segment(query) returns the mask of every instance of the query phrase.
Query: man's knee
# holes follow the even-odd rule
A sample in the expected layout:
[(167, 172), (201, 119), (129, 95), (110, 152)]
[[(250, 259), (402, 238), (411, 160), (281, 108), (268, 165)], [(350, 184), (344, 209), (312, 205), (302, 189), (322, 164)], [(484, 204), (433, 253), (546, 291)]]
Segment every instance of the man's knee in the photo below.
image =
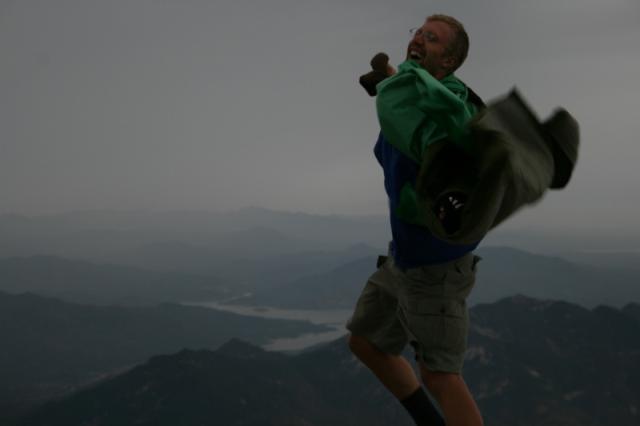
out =
[(364, 336), (351, 334), (348, 337), (348, 344), (351, 351), (356, 357), (365, 362), (370, 359), (375, 357), (384, 356), (388, 355), (379, 350), (375, 345)]
[(438, 398), (438, 395), (444, 393), (447, 389), (460, 384), (462, 381), (462, 376), (457, 373), (442, 372), (432, 371), (428, 369), (420, 362), (420, 371), (423, 382), (432, 393)]
[(348, 335), (347, 339), (349, 347), (352, 353), (359, 357), (363, 354), (370, 352), (372, 344), (365, 338), (362, 336), (351, 334)]

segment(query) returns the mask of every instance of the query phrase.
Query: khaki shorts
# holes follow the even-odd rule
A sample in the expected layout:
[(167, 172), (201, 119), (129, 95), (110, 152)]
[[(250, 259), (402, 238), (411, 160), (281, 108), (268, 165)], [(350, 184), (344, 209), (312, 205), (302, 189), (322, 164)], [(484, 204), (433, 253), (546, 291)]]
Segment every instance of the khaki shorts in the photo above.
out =
[(404, 270), (399, 269), (394, 263), (392, 256), (388, 256), (375, 273), (371, 275), (359, 298), (352, 316), (346, 325), (352, 334), (362, 336), (384, 352), (394, 354), (400, 354), (409, 342), (416, 352), (416, 359), (431, 371), (461, 373), (466, 349), (469, 321), (466, 300), (475, 282), (476, 264), (482, 258), (469, 253), (453, 261)]

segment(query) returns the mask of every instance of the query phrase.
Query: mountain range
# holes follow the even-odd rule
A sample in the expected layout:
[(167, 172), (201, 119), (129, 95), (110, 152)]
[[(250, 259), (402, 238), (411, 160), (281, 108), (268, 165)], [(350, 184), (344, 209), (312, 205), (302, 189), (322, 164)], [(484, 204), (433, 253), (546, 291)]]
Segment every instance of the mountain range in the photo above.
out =
[[(184, 272), (174, 272), (45, 256), (0, 259), (0, 291), (18, 293), (27, 291), (72, 302), (105, 305), (137, 306), (171, 302), (203, 302), (227, 300), (234, 304), (265, 306), (293, 309), (351, 309), (368, 277), (375, 269), (377, 250), (367, 245), (355, 245), (346, 250), (298, 253), (248, 261), (237, 260), (225, 271), (234, 277), (222, 277)], [(586, 265), (551, 256), (545, 256), (507, 247), (483, 247), (475, 252), (483, 258), (478, 265), (477, 281), (470, 298), (470, 304), (488, 303), (517, 294), (568, 301), (590, 307), (605, 304), (620, 307), (630, 302), (640, 302), (640, 286), (636, 281), (637, 270)]]
[(229, 212), (185, 211), (96, 211), (72, 212), (53, 215), (31, 216), (0, 214), (0, 257), (26, 256), (44, 254), (72, 258), (120, 263), (125, 260), (137, 266), (154, 265), (166, 269), (168, 265), (156, 263), (167, 250), (176, 255), (169, 260), (178, 264), (189, 259), (179, 255), (181, 250), (203, 251), (211, 262), (223, 264), (227, 256), (245, 258), (264, 258), (270, 255), (296, 253), (302, 251), (336, 250), (358, 243), (380, 246), (387, 240), (386, 218), (375, 216), (325, 216), (286, 212), (279, 212), (261, 208), (246, 208)]
[[(355, 244), (364, 244), (383, 251), (390, 237), (387, 215), (373, 216), (318, 215), (250, 207), (226, 212), (204, 211), (111, 211), (107, 210), (81, 211), (35, 216), (12, 214), (0, 214), (0, 257), (47, 255), (169, 270), (179, 270), (193, 272), (213, 271), (237, 259), (248, 260), (306, 252), (342, 250)], [(613, 224), (599, 229), (514, 229), (506, 225), (491, 231), (480, 246), (508, 246), (539, 254), (546, 254), (600, 266), (628, 267), (637, 270), (640, 264), (640, 234), (626, 229), (616, 229)]]
[(14, 410), (70, 391), (143, 362), (151, 356), (175, 352), (184, 348), (201, 349), (215, 349), (231, 338), (238, 337), (260, 346), (276, 338), (297, 336), (303, 333), (327, 331), (326, 327), (303, 321), (294, 321), (248, 317), (211, 309), (170, 304), (142, 307), (96, 306), (74, 304), (30, 294), (13, 295), (0, 292), (0, 341), (2, 345), (0, 352), (0, 425), (5, 406), (13, 406)]
[[(389, 238), (386, 217), (321, 216), (253, 208), (226, 213), (196, 212), (81, 212), (42, 216), (0, 215), (0, 375), (0, 424), (11, 424), (41, 401), (58, 398), (23, 420), (23, 424), (209, 424), (212, 418), (221, 424), (336, 425), (411, 424), (402, 409), (347, 350), (343, 339), (296, 354), (270, 353), (256, 347), (272, 339), (327, 329), (307, 323), (250, 318), (174, 303), (220, 301), (301, 309), (351, 308)], [(635, 236), (557, 233), (498, 231), (489, 235), (476, 252), (481, 256), (476, 286), (471, 296), (473, 325), (465, 374), (490, 424), (528, 426), (638, 424), (638, 413), (640, 290), (636, 277), (639, 257), (634, 253)]]
[[(51, 402), (18, 423), (25, 426), (66, 425), (198, 425), (207, 424), (255, 426), (388, 425), (408, 426), (412, 423), (399, 404), (350, 353), (345, 340), (340, 339), (294, 356), (268, 352), (234, 338), (217, 350), (184, 350), (172, 355), (157, 356), (129, 371), (60, 400)], [(590, 310), (570, 303), (516, 296), (491, 304), (481, 304), (471, 309), (472, 324), (464, 374), (488, 424), (498, 426), (582, 426), (637, 425), (640, 418), (640, 323), (635, 315), (640, 307), (632, 304), (622, 309), (601, 306)]]
[(35, 256), (0, 259), (0, 291), (15, 293), (30, 292), (45, 296), (55, 297), (70, 302), (104, 305), (137, 306), (188, 300), (216, 300), (231, 297), (242, 292), (242, 287), (231, 287), (218, 277), (179, 272), (164, 272), (128, 266), (98, 263), (91, 261), (69, 259), (52, 256)]
[[(494, 302), (502, 298), (520, 294), (538, 298), (547, 298), (572, 302), (588, 307), (604, 304), (621, 307), (630, 302), (640, 302), (640, 286), (637, 282), (637, 271), (630, 269), (599, 267), (570, 262), (557, 257), (539, 255), (508, 247), (485, 247), (475, 252), (483, 258), (477, 265), (477, 280), (469, 300), (471, 304)], [(263, 305), (294, 309), (332, 309), (353, 307), (367, 279), (375, 270), (376, 256), (368, 256), (347, 263), (325, 273), (309, 275), (270, 289), (259, 289), (252, 295), (231, 301), (234, 304)]]

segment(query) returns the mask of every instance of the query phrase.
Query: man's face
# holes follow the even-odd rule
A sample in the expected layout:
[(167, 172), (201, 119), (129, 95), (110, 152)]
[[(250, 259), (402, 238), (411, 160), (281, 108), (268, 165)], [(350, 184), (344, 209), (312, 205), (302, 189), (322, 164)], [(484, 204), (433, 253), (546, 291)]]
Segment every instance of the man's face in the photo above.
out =
[(445, 53), (454, 36), (453, 30), (446, 22), (431, 20), (427, 20), (415, 33), (408, 46), (407, 51), (407, 59), (412, 60), (417, 62), (436, 78), (440, 79), (446, 76), (452, 64), (453, 59)]

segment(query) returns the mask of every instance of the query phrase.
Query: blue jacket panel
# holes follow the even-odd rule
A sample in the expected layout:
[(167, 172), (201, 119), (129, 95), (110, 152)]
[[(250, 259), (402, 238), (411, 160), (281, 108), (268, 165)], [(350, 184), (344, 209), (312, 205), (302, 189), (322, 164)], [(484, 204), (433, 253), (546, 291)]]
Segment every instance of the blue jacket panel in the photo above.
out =
[(410, 182), (415, 184), (420, 166), (391, 145), (380, 132), (374, 151), (377, 160), (383, 168), (385, 189), (389, 199), (390, 218), (392, 235), (391, 252), (397, 265), (403, 269), (413, 268), (425, 265), (446, 262), (456, 259), (473, 250), (478, 246), (479, 242), (469, 245), (453, 245), (438, 239), (430, 233), (426, 227), (414, 225), (401, 221), (397, 216), (395, 211), (398, 204), (401, 190), (405, 183)]

